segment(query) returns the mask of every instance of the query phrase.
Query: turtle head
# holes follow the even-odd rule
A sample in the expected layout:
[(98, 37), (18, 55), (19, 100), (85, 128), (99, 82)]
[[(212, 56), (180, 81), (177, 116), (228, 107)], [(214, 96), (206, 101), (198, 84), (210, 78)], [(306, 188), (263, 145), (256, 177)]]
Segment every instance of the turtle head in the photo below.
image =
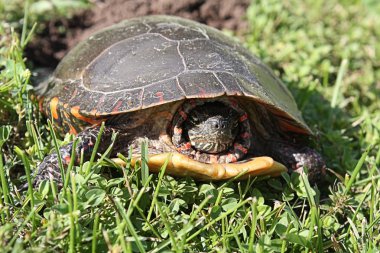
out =
[(213, 154), (227, 151), (233, 144), (239, 129), (238, 128), (238, 117), (237, 112), (224, 104), (219, 102), (209, 102), (195, 107), (195, 108), (189, 112), (187, 124), (185, 124), (185, 128), (187, 131), (188, 137), (191, 144), (195, 149), (199, 151)]

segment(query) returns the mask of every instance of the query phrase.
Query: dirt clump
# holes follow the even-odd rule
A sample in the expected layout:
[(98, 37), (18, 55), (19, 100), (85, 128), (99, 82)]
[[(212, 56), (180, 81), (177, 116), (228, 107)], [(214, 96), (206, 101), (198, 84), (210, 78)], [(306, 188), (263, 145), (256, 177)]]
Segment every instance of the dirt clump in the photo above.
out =
[(54, 68), (65, 54), (70, 49), (80, 41), (86, 38), (96, 31), (100, 29), (119, 22), (122, 20), (138, 16), (160, 14), (173, 15), (191, 19), (214, 27), (220, 29), (228, 29), (238, 33), (245, 31), (247, 27), (247, 23), (244, 17), (250, 0), (144, 0), (98, 0), (94, 2), (94, 7), (89, 10), (83, 11), (77, 14), (71, 19), (65, 19), (53, 20), (46, 24), (44, 30), (36, 36), (26, 49), (26, 56), (34, 63), (35, 67), (49, 67)]

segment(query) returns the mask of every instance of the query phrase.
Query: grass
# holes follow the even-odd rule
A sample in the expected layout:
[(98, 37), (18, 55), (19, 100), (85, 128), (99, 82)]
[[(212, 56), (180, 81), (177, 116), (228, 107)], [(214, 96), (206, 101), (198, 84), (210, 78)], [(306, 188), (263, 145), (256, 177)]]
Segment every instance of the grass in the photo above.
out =
[[(242, 38), (248, 48), (269, 65), (291, 90), (306, 120), (316, 133), (315, 147), (321, 151), (330, 169), (325, 183), (318, 186), (310, 185), (306, 177), (294, 174), (285, 174), (280, 178), (259, 178), (246, 181), (213, 183), (197, 182), (190, 178), (175, 179), (162, 173), (155, 175), (148, 175), (146, 167), (130, 169), (128, 157), (119, 157), (127, 161), (127, 167), (113, 166), (107, 155), (82, 162), (80, 166), (73, 166), (65, 173), (65, 189), (58, 191), (53, 182), (46, 182), (34, 191), (30, 186), (28, 191), (18, 192), (14, 186), (31, 181), (31, 177), (42, 158), (57, 146), (63, 145), (74, 138), (68, 134), (62, 139), (56, 138), (38, 111), (36, 104), (30, 100), (32, 69), (28, 69), (28, 59), (23, 58), (23, 51), (34, 31), (39, 32), (41, 25), (33, 23), (69, 12), (66, 4), (73, 1), (51, 1), (59, 7), (50, 8), (47, 1), (14, 1), (7, 3), (0, 1), (0, 133), (0, 252), (78, 251), (83, 252), (160, 252), (164, 251), (185, 252), (378, 252), (380, 248), (380, 182), (379, 178), (380, 154), (379, 142), (380, 130), (380, 43), (379, 4), (375, 1), (294, 1), (258, 1), (253, 2), (247, 12), (250, 29)], [(119, 176), (107, 177), (107, 168), (120, 171)], [(81, 6), (87, 6), (87, 1), (80, 1)]]

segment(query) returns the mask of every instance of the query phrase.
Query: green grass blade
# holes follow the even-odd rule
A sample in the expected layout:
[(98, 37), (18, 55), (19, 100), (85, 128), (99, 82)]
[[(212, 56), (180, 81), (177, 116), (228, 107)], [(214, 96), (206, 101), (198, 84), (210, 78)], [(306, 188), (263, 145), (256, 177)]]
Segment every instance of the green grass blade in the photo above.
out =
[(148, 213), (147, 218), (147, 222), (149, 222), (154, 208), (157, 201), (157, 197), (162, 183), (162, 179), (165, 173), (166, 169), (169, 159), (171, 159), (172, 158), (168, 157), (165, 162), (163, 166), (161, 167), (159, 175), (159, 180), (158, 180), (156, 188), (154, 192), (152, 201), (151, 206)]
[(28, 215), (28, 216), (25, 217), (25, 219), (19, 227), (18, 229), (12, 238), (9, 242), (9, 245), (13, 245), (15, 242), (19, 237), (21, 232), (29, 221), (31, 221), (29, 220), (35, 216), (36, 209), (32, 209)]
[(135, 240), (135, 242), (140, 252), (146, 252), (136, 231), (134, 228), (132, 223), (129, 217), (125, 211), (124, 208), (119, 201), (120, 200), (114, 199), (114, 202), (119, 213), (123, 218), (123, 219), (126, 223), (127, 228), (130, 233), (131, 233)]
[[(0, 204), (2, 205), (4, 199), (4, 202), (7, 206), (6, 211), (7, 217), (10, 218), (10, 214), (9, 211), (8, 206), (11, 200), (9, 196), (10, 190), (9, 192), (9, 187), (5, 170), (4, 169), (3, 155), (2, 151), (4, 143), (9, 139), (11, 132), (11, 126), (0, 126), (0, 173), (1, 187), (2, 191), (0, 194)], [(5, 223), (5, 218), (3, 214), (3, 212), (1, 212), (2, 216), (2, 222)]]
[(144, 186), (149, 176), (148, 159), (149, 159), (148, 154), (148, 142), (149, 141), (145, 140), (142, 142), (141, 149), (141, 181)]
[(57, 139), (53, 126), (50, 120), (48, 118), (48, 124), (50, 132), (51, 137), (53, 141), (55, 150), (57, 154), (58, 164), (60, 171), (61, 177), (63, 182), (65, 182), (65, 178), (64, 167), (62, 159), (60, 150)]
[(190, 236), (186, 239), (187, 242), (191, 241), (191, 240), (203, 231), (207, 229), (217, 222), (226, 217), (237, 210), (238, 209), (243, 206), (250, 201), (251, 201), (251, 198), (249, 198), (239, 203), (233, 208), (224, 213), (217, 218), (208, 223), (208, 224), (197, 231)]
[(335, 108), (338, 102), (339, 93), (340, 94), (342, 93), (341, 89), (342, 85), (343, 77), (346, 71), (348, 63), (348, 61), (347, 59), (343, 59), (340, 66), (338, 73), (338, 76), (335, 83), (333, 94), (331, 102), (331, 107), (334, 108)]
[(93, 224), (92, 235), (92, 244), (91, 251), (92, 253), (96, 253), (97, 251), (97, 241), (98, 235), (97, 237), (99, 224), (100, 214), (97, 212), (96, 211)]
[(255, 237), (256, 228), (257, 224), (258, 217), (257, 210), (257, 200), (255, 197), (252, 201), (251, 206), (251, 226), (249, 238), (248, 249), (249, 252), (253, 252), (254, 251), (253, 248)]
[(125, 224), (123, 223), (121, 223), (119, 215), (116, 215), (116, 221), (118, 233), (119, 235), (118, 239), (121, 244), (123, 252), (128, 252), (127, 246), (125, 241), (124, 232), (124, 228)]
[(97, 154), (98, 149), (100, 142), (105, 126), (105, 122), (102, 122), (102, 123), (99, 130), (98, 136), (97, 136), (95, 144), (91, 155), (87, 169), (85, 173), (86, 176), (89, 175), (93, 163)]
[(29, 7), (30, 3), (29, 0), (27, 0), (25, 1), (24, 10), (24, 18), (22, 30), (20, 45), (21, 44), (23, 48), (24, 46), (22, 45), (26, 45), (25, 40), (26, 35), (27, 31), (28, 21), (29, 14), (28, 16)]
[[(24, 152), (19, 148), (16, 145), (15, 150), (16, 153), (23, 162), (26, 174), (28, 186), (28, 195), (30, 199), (31, 210), (34, 210), (35, 206), (35, 202), (33, 192), (33, 184), (31, 179), (30, 164), (30, 163)], [(35, 220), (35, 215), (33, 215), (32, 218), (32, 223), (33, 231), (34, 231), (36, 227)], [(0, 165), (1, 167), (1, 163)]]
[(63, 189), (66, 189), (68, 185), (70, 177), (71, 172), (74, 165), (74, 164), (76, 157), (76, 148), (79, 141), (80, 140), (76, 138), (73, 142), (72, 147), (71, 155), (69, 164), (66, 170), (65, 180), (64, 182)]
[(161, 219), (162, 219), (169, 236), (171, 242), (172, 248), (174, 252), (178, 252), (177, 243), (176, 237), (175, 237), (167, 218), (166, 214), (161, 207), (159, 202), (157, 202), (156, 205), (160, 215)]
[(356, 179), (357, 175), (359, 174), (360, 170), (362, 167), (366, 158), (367, 158), (368, 154), (372, 148), (371, 144), (365, 151), (362, 155), (357, 164), (349, 180), (346, 185), (346, 188), (344, 192), (345, 196), (351, 189), (351, 187)]
[(68, 206), (69, 210), (70, 227), (69, 234), (69, 247), (68, 252), (72, 253), (75, 252), (75, 220), (73, 212), (74, 212), (73, 201), (71, 191), (68, 189), (66, 189), (66, 193)]

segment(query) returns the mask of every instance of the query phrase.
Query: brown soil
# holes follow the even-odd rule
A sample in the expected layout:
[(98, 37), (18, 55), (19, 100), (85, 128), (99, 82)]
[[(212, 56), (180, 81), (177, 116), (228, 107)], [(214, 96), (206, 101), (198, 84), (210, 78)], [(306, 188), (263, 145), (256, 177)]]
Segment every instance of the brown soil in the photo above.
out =
[(92, 9), (80, 13), (68, 20), (58, 20), (50, 21), (42, 33), (36, 36), (26, 50), (26, 56), (37, 66), (55, 67), (59, 61), (66, 53), (71, 48), (94, 32), (102, 28), (118, 22), (124, 19), (145, 15), (160, 14), (175, 15), (195, 20), (220, 29), (228, 29), (238, 33), (245, 31), (247, 27), (247, 23), (244, 18), (246, 10), (249, 4), (250, 0), (97, 0)]

